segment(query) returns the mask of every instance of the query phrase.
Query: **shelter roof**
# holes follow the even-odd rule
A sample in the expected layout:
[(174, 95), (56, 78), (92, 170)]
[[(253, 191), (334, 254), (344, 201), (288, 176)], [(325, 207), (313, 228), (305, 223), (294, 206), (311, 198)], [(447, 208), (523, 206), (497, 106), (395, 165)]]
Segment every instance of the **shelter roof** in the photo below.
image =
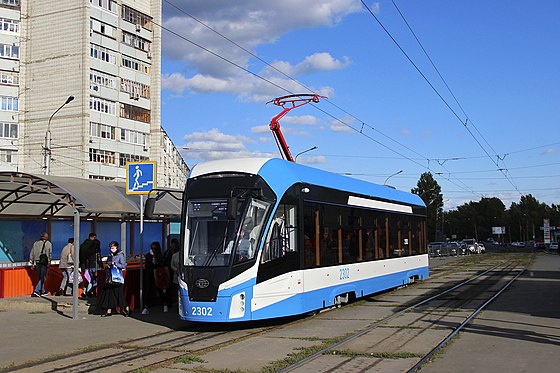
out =
[[(125, 182), (117, 182), (83, 179), (68, 177), (37, 175), (19, 172), (3, 171), (0, 175), (0, 216), (40, 217), (73, 217), (75, 207), (83, 215), (95, 215), (105, 217), (120, 217), (124, 215), (139, 215), (140, 209), (140, 199), (138, 195), (127, 195)], [(170, 218), (179, 216), (181, 208), (181, 195), (182, 191), (169, 189), (170, 193), (163, 197), (156, 205), (155, 214)]]

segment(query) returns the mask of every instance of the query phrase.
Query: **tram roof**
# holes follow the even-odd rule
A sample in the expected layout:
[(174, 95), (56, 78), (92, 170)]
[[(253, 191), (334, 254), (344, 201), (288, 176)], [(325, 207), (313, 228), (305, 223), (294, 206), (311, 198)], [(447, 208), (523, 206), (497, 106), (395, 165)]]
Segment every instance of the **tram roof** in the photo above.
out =
[(383, 199), (397, 201), (414, 205), (425, 206), (423, 201), (418, 195), (399, 190), (383, 185), (376, 184), (356, 179), (288, 161), (278, 158), (242, 158), (238, 159), (221, 160), (204, 162), (193, 167), (190, 177), (196, 177), (204, 174), (226, 172), (236, 172), (260, 175), (268, 182), (271, 187), (285, 190), (295, 183), (300, 182), (312, 184)]
[[(69, 217), (74, 215), (74, 206), (81, 214), (108, 217), (120, 217), (124, 215), (138, 215), (140, 210), (140, 199), (138, 195), (126, 195), (126, 186), (124, 182), (115, 182), (68, 177), (37, 175), (19, 172), (3, 171), (0, 175), (0, 216), (23, 217)], [(181, 201), (168, 196), (157, 202), (155, 214), (166, 217), (180, 216)], [(169, 190), (174, 193), (181, 193), (181, 190)]]

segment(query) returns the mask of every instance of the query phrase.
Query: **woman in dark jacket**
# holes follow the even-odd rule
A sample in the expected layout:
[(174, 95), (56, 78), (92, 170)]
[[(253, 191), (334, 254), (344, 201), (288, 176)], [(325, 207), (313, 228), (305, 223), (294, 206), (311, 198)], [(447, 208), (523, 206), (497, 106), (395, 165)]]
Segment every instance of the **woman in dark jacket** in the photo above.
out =
[[(98, 308), (106, 310), (102, 317), (112, 316), (112, 308), (120, 307), (121, 312), (125, 317), (129, 316), (129, 308), (124, 297), (123, 284), (119, 283), (106, 283), (104, 285), (98, 300)], [(107, 267), (108, 269), (114, 266), (122, 270), (126, 268), (126, 260), (122, 251), (116, 241), (112, 241), (109, 245), (111, 253), (107, 260)]]

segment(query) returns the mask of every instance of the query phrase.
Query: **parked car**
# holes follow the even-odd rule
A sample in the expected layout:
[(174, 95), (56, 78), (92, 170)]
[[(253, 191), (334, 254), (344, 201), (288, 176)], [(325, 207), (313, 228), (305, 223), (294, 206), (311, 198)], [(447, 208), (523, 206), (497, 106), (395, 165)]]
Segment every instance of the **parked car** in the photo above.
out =
[(430, 257), (439, 257), (448, 256), (447, 244), (444, 242), (433, 242), (428, 244), (428, 253)]
[(478, 254), (480, 254), (485, 253), (486, 251), (486, 247), (485, 249), (484, 243), (480, 242), (478, 244), (477, 242), (478, 248), (477, 247)]
[(517, 242), (513, 242), (512, 241), (511, 246), (516, 247), (525, 247), (525, 243), (523, 242), (519, 242), (515, 241)]
[(447, 245), (449, 255), (453, 256), (457, 256), (460, 254), (465, 255), (461, 252), (462, 250), (462, 249), (461, 245), (457, 242), (448, 242)]
[(559, 243), (557, 242), (551, 242), (549, 246), (549, 250), (559, 250)]
[(478, 245), (475, 239), (464, 239), (462, 242), (465, 244), (468, 254), (478, 254), (479, 252)]

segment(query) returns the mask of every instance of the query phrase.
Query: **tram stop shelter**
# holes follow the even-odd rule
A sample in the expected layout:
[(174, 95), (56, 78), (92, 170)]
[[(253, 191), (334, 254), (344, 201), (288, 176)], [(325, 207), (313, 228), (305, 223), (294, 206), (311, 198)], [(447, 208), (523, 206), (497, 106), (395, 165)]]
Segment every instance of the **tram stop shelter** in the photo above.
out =
[[(26, 266), (32, 244), (38, 239), (42, 231), (49, 232), (53, 248), (53, 258), (56, 258), (55, 247), (60, 250), (69, 236), (74, 236), (75, 248), (74, 258), (79, 258), (80, 237), (86, 238), (89, 232), (101, 228), (108, 233), (104, 240), (118, 240), (125, 254), (135, 254), (134, 247), (140, 248), (138, 254), (142, 253), (142, 242), (136, 243), (139, 232), (140, 212), (140, 199), (138, 195), (126, 195), (126, 183), (66, 177), (39, 175), (4, 170), (0, 175), (0, 285), (0, 298), (18, 295), (18, 281), (10, 281), (8, 271)], [(182, 196), (182, 190), (167, 189), (156, 205), (155, 214), (159, 219), (146, 222), (156, 226), (156, 237), (160, 238), (165, 248), (170, 229), (170, 222), (179, 220)], [(76, 303), (78, 294), (74, 292)]]

